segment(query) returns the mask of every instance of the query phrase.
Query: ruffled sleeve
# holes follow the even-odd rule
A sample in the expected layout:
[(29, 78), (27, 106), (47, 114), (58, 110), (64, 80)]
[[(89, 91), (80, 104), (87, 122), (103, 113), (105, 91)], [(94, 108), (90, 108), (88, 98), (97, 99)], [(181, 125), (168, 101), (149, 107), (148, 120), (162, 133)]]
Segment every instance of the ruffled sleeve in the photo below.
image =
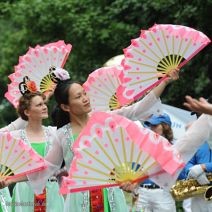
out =
[(19, 118), (12, 122), (8, 125), (5, 127), (0, 129), (1, 133), (3, 131), (12, 131), (16, 130), (23, 129), (26, 127), (27, 121), (25, 121), (19, 117)]
[(181, 139), (177, 140), (173, 146), (173, 148), (177, 149), (185, 163), (187, 163), (192, 157), (200, 146), (207, 140), (211, 139), (212, 137), (212, 116), (204, 114), (203, 114), (194, 122)]
[(59, 169), (60, 169), (63, 159), (63, 152), (61, 144), (59, 139), (57, 135), (55, 134), (50, 135), (54, 138), (51, 149), (49, 151), (46, 157), (45, 156), (45, 161), (47, 168), (44, 170), (43, 170), (33, 173), (27, 175), (28, 180), (31, 187), (36, 194), (38, 194), (42, 193), (48, 179)]

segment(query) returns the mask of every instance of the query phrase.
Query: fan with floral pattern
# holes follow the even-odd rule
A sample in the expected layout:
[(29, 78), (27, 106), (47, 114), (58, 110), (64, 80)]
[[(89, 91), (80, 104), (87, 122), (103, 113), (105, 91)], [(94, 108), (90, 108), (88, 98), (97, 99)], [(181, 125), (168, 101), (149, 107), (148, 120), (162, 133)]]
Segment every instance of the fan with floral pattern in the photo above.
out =
[(21, 139), (17, 139), (12, 136), (9, 132), (3, 132), (5, 133), (0, 133), (0, 179), (8, 178), (9, 177), (13, 178), (18, 176), (25, 175), (29, 173), (33, 172), (46, 168), (46, 165), (43, 158), (37, 154), (34, 150), (23, 141)]
[(178, 153), (174, 150), (169, 142), (163, 137), (146, 128), (140, 128), (138, 125), (122, 116), (101, 112), (94, 112), (87, 125), (83, 130), (73, 146), (74, 155), (75, 155), (70, 167), (69, 176), (64, 178), (61, 189), (61, 193), (75, 192), (83, 190), (91, 190), (96, 188), (112, 186), (127, 181), (135, 181), (139, 179), (145, 179), (165, 171), (171, 175), (184, 165)]
[(122, 70), (120, 66), (113, 66), (109, 67), (103, 67), (96, 70), (91, 73), (86, 81), (83, 85), (83, 86), (85, 90), (88, 94), (90, 98), (91, 106), (93, 111), (105, 111), (114, 110), (120, 107), (120, 105), (117, 99), (116, 92), (116, 91), (120, 84), (120, 81), (119, 76)]
[(123, 72), (121, 76), (121, 84), (117, 92), (119, 102), (123, 105), (138, 99), (144, 95), (148, 91), (159, 84), (159, 83), (165, 79), (170, 70), (180, 68), (184, 65), (208, 44), (210, 43), (210, 39), (203, 33), (192, 28), (180, 25), (162, 24), (156, 24), (148, 30), (142, 30), (139, 37), (131, 41), (131, 45), (124, 50), (125, 58), (122, 63), (123, 68)]
[(28, 92), (40, 91), (44, 93), (53, 90), (57, 82), (57, 78), (54, 72), (58, 67), (63, 72), (67, 72), (61, 67), (63, 67), (67, 59), (72, 47), (71, 44), (65, 44), (64, 41), (60, 41), (52, 43), (42, 46), (37, 45), (34, 49), (30, 47), (27, 53), (19, 58), (19, 63), (15, 67), (15, 72), (9, 76), (11, 82), (8, 86), (8, 90), (4, 96), (17, 108), (18, 101), (21, 95)]

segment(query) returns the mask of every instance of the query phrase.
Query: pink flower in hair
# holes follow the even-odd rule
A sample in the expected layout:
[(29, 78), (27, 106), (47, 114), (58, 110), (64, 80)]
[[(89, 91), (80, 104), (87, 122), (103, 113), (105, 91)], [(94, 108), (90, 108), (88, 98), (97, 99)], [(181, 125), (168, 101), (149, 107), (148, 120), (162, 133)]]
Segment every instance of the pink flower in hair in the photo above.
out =
[(70, 79), (70, 75), (69, 75), (68, 71), (64, 70), (66, 69), (58, 68), (54, 68), (52, 73), (54, 74), (57, 79), (61, 80), (65, 80)]

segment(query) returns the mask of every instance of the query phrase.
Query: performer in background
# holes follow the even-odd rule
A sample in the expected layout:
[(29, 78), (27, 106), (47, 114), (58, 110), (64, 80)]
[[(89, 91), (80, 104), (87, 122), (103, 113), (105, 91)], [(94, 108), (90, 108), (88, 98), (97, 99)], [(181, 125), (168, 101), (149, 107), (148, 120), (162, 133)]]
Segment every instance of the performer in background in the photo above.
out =
[[(133, 195), (138, 196), (136, 201), (135, 204), (136, 212), (144, 211), (149, 212), (159, 212), (161, 211), (166, 212), (164, 211), (171, 212), (169, 211), (175, 212), (176, 210), (175, 201), (172, 197), (169, 191), (167, 191), (162, 188), (149, 179), (141, 183), (138, 188), (134, 190)], [(151, 116), (148, 120), (144, 122), (144, 126), (149, 128), (156, 133), (160, 135), (165, 137), (171, 144), (173, 140), (173, 132), (171, 126), (171, 120), (170, 118), (167, 114), (163, 113), (165, 114)]]

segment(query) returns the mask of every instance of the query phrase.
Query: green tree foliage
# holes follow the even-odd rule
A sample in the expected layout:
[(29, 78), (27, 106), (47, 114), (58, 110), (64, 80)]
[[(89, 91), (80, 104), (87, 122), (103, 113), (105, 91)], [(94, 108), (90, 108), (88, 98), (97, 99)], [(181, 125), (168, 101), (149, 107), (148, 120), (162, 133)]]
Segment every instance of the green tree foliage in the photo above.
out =
[[(26, 52), (29, 46), (33, 47), (38, 44), (42, 45), (53, 41), (64, 40), (71, 43), (73, 47), (65, 68), (69, 70), (73, 78), (82, 81), (86, 80), (88, 74), (97, 68), (101, 67), (108, 59), (116, 55), (121, 54), (123, 49), (130, 45), (130, 40), (139, 36), (141, 29), (147, 29), (155, 23), (165, 23), (185, 25), (200, 30), (210, 37), (211, 35), (211, 10), (212, 0), (193, 0), (184, 1), (180, 0), (61, 0), (19, 0), (2, 1), (0, 4), (0, 45), (1, 49), (0, 54), (0, 99), (3, 100), (9, 81), (7, 76), (13, 72), (13, 68), (18, 62), (18, 57)], [(210, 59), (211, 48), (207, 47), (183, 68), (182, 79), (171, 86), (162, 97), (164, 102), (181, 107), (185, 94), (190, 94), (197, 97), (211, 93), (211, 87), (207, 78), (207, 66)], [(1, 101), (4, 113), (1, 118), (2, 126), (15, 118), (15, 110), (4, 101)]]

